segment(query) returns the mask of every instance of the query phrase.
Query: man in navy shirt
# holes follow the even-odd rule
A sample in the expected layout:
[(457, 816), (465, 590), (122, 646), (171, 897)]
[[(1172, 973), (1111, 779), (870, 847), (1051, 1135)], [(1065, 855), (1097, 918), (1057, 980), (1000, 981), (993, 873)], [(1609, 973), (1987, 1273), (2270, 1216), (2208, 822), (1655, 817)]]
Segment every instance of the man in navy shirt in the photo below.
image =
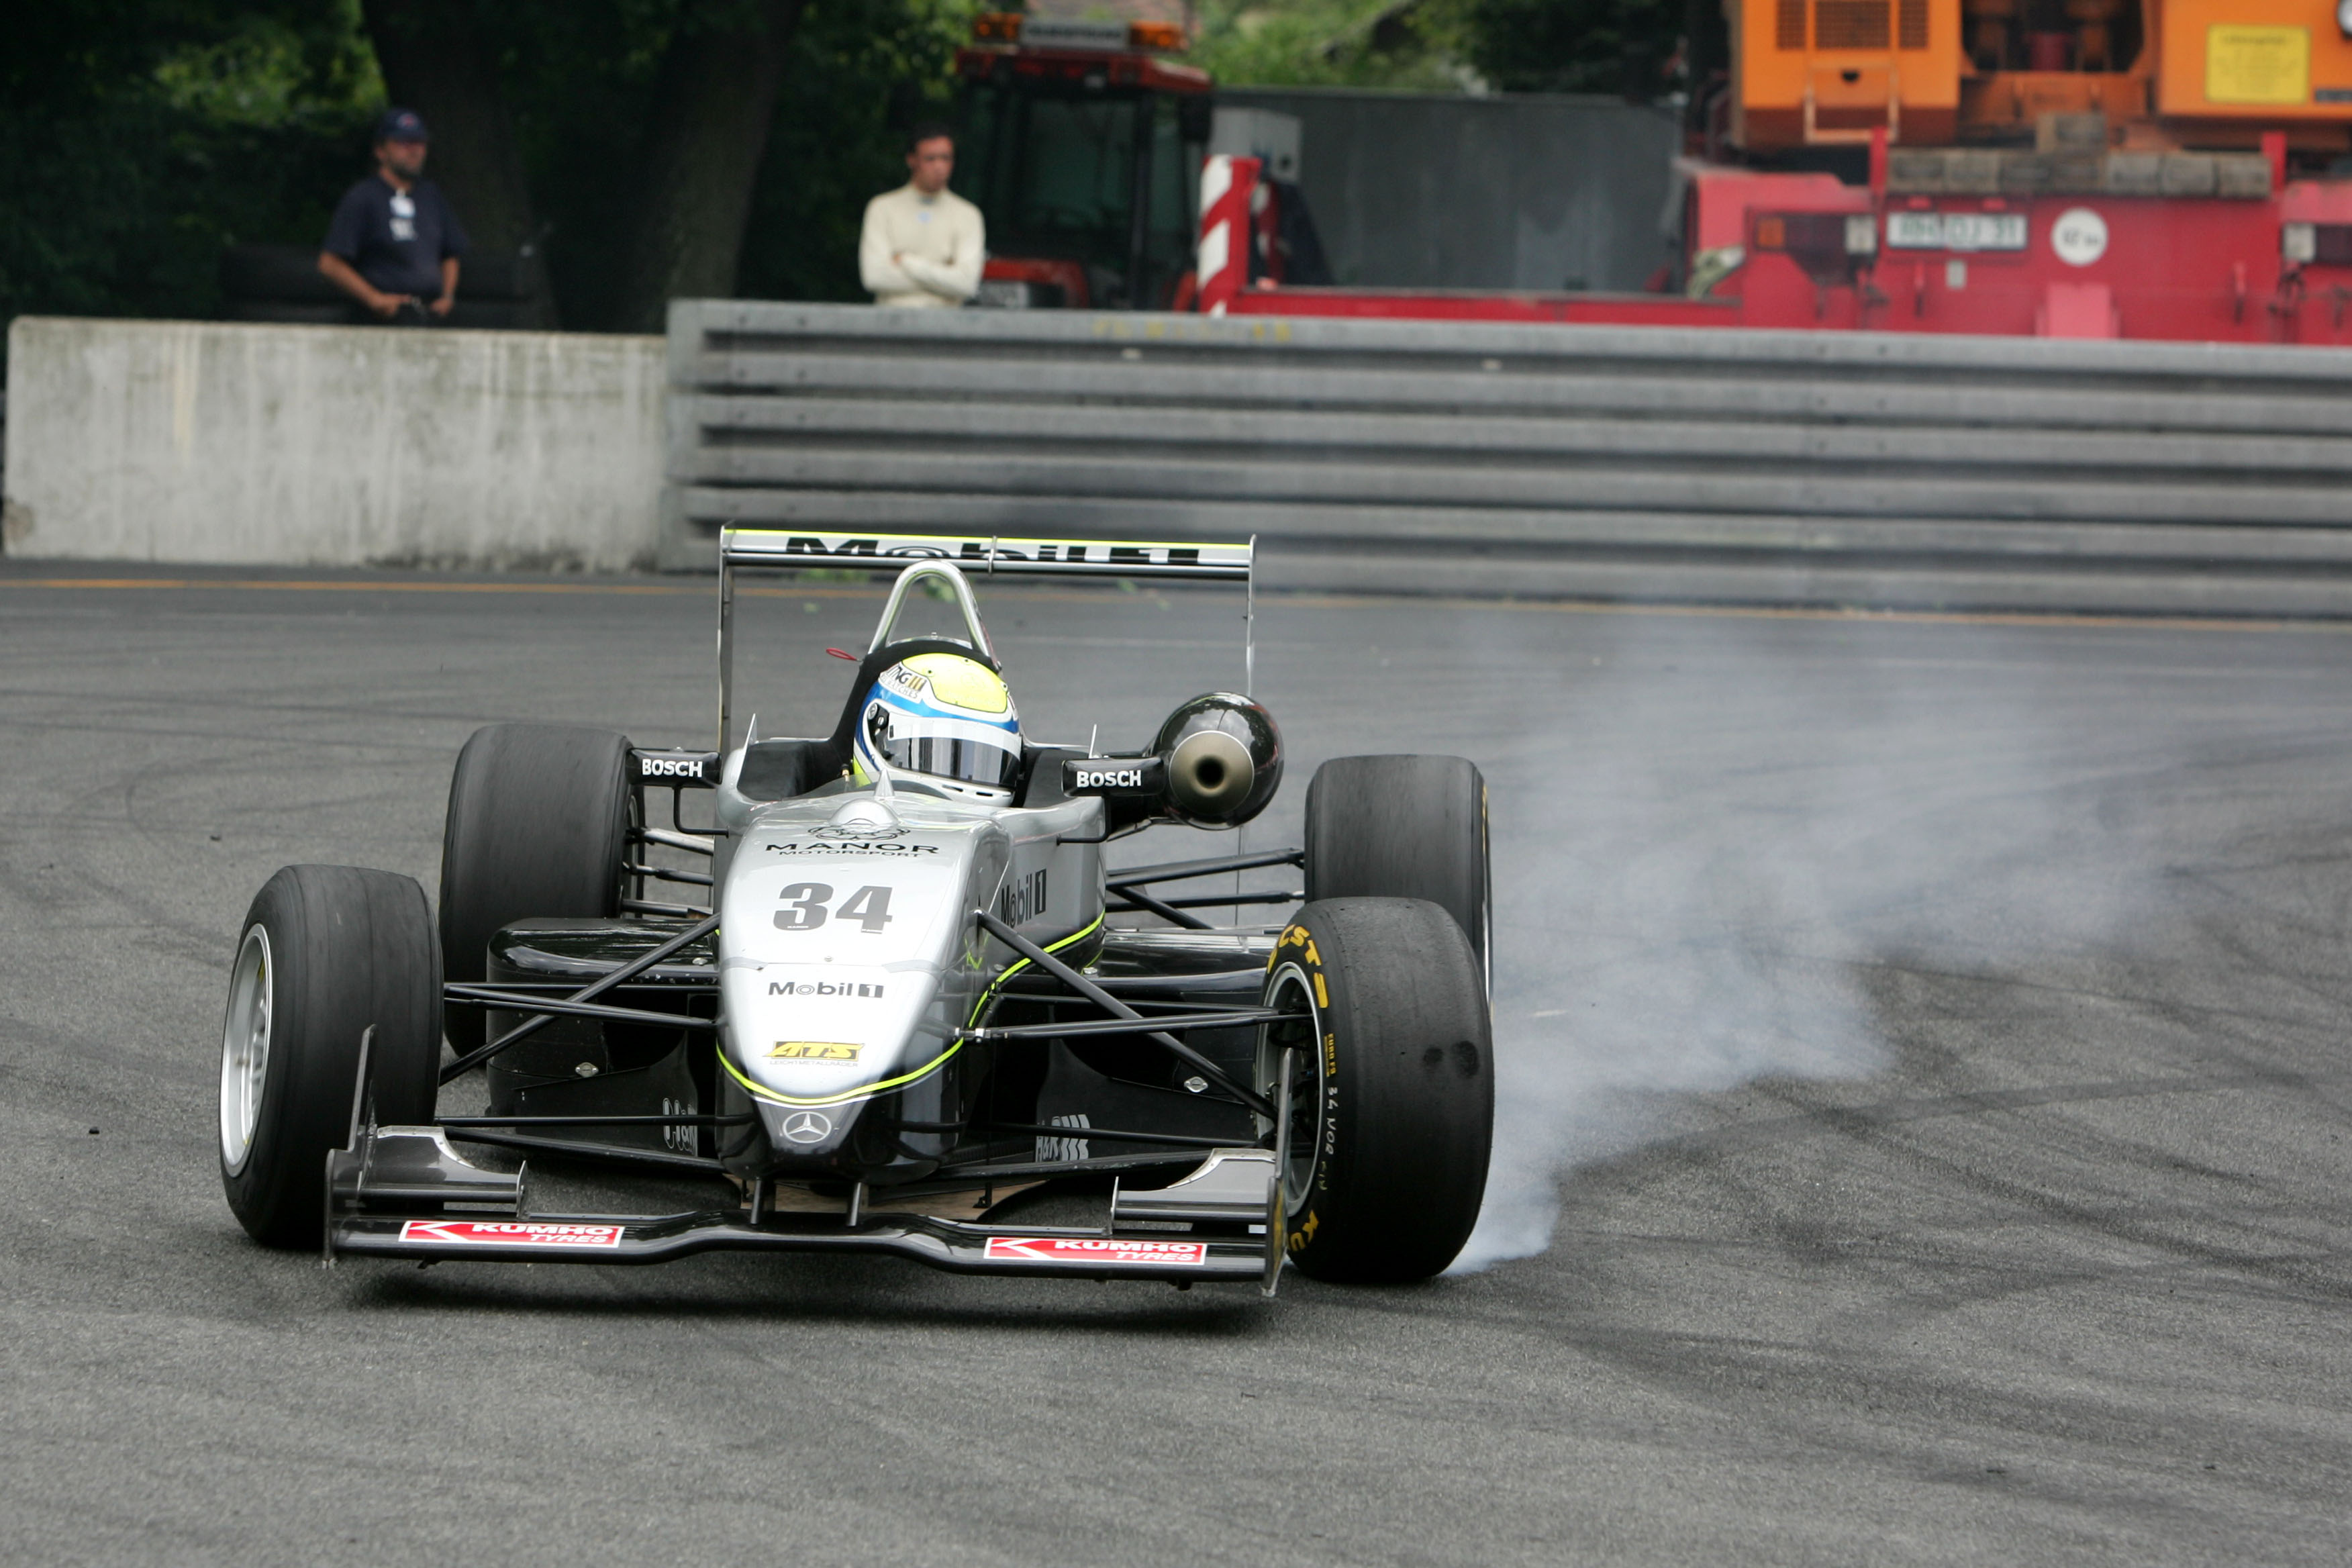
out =
[(466, 233), (437, 187), (421, 178), (429, 142), (424, 121), (412, 110), (394, 108), (380, 120), (374, 150), (378, 171), (346, 191), (335, 212), (319, 260), (320, 270), (373, 315), (385, 321), (446, 319), (454, 306), (462, 256), (467, 247)]

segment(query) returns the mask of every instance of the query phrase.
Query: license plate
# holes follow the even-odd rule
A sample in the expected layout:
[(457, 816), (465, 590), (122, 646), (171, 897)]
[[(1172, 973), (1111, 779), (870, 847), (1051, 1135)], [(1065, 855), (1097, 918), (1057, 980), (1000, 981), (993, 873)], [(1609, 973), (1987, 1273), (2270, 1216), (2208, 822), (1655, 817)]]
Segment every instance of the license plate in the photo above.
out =
[(1887, 216), (1887, 242), (1890, 248), (1940, 249), (1958, 251), (2023, 250), (2027, 242), (2027, 223), (2023, 214), (1987, 213), (1895, 212)]

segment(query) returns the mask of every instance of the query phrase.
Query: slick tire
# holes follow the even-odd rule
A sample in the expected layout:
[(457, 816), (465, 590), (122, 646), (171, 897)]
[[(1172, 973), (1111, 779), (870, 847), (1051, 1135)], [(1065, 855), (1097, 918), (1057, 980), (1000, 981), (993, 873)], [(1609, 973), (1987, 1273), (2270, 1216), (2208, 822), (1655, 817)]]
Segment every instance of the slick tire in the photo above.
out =
[(1306, 807), (1305, 897), (1309, 900), (1365, 897), (1423, 899), (1440, 904), (1459, 922), (1477, 956), (1481, 976), (1491, 977), (1491, 910), (1486, 789), (1477, 767), (1464, 758), (1434, 755), (1373, 755), (1331, 759), (1318, 767), (1309, 785)]
[(1290, 1157), (1284, 1172), (1289, 1262), (1316, 1278), (1343, 1282), (1393, 1283), (1425, 1279), (1447, 1268), (1470, 1235), (1483, 1199), (1492, 1133), (1494, 1099), (1489, 1018), (1482, 976), (1467, 938), (1452, 914), (1431, 900), (1353, 897), (1306, 904), (1279, 937), (1265, 982), (1265, 1003), (1293, 1016), (1265, 1028), (1258, 1055), (1257, 1081), (1278, 1104), (1283, 1049), (1293, 1049)]
[(345, 1145), (351, 1124), (362, 1035), (373, 1026), (368, 1061), (376, 1118), (383, 1124), (428, 1123), (435, 1113), (441, 1041), (441, 973), (431, 910), (420, 884), (403, 875), (346, 867), (297, 866), (280, 869), (259, 891), (247, 911), (233, 968), (222, 1055), (220, 1155), (226, 1201), (255, 1240), (275, 1247), (316, 1247), (321, 1241), (325, 1155)]
[[(454, 772), (446, 822), (440, 886), (439, 927), (443, 969), (452, 983), (480, 983), (486, 976), (488, 943), (499, 928), (524, 918), (607, 918), (618, 913), (633, 799), (627, 779), (629, 742), (618, 733), (581, 726), (511, 723), (478, 729), (461, 750)], [(457, 1008), (447, 1016), (448, 1041), (461, 1053), (483, 1044), (485, 1018), (479, 1008)]]

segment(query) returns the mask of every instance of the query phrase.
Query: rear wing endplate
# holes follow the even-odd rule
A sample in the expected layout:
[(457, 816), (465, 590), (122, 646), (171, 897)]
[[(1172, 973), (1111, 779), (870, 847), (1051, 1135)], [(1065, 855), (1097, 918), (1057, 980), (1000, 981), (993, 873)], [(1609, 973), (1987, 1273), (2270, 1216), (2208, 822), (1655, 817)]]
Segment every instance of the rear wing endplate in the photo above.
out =
[(1004, 536), (937, 536), (883, 534), (827, 534), (730, 528), (720, 532), (721, 564), (786, 569), (805, 568), (890, 570), (923, 560), (947, 560), (965, 571), (991, 574), (1038, 574), (1054, 576), (1205, 580), (1247, 584), (1252, 574), (1254, 542), (1197, 544), (1116, 541), (1038, 539)]

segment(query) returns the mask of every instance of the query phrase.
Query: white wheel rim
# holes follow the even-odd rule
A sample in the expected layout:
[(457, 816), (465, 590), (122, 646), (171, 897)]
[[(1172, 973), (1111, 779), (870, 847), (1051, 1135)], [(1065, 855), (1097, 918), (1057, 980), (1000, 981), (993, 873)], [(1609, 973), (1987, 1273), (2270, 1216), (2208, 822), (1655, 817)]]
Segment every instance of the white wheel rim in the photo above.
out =
[(231, 1176), (240, 1172), (249, 1156), (260, 1116), (268, 1061), (274, 995), (274, 973), (268, 934), (258, 922), (247, 932), (235, 963), (225, 1030), (221, 1070), (220, 1119), (221, 1152), (225, 1169)]

